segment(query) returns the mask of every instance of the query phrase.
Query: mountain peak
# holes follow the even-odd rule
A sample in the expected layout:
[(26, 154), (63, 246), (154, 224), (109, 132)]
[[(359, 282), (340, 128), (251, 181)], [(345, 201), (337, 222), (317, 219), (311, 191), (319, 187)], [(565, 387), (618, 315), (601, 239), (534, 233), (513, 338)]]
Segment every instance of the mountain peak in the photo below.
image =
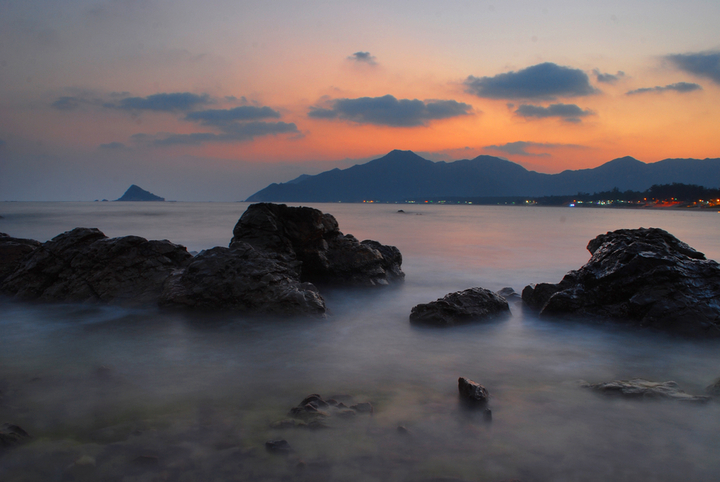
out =
[(150, 192), (145, 190), (134, 184), (125, 191), (124, 195), (115, 201), (165, 201), (165, 199), (161, 197), (157, 196)]

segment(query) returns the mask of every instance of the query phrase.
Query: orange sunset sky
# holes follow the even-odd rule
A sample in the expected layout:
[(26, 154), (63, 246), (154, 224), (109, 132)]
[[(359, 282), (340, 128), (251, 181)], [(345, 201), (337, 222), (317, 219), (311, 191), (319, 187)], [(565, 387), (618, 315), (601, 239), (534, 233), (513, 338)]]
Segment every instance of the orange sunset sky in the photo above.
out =
[(488, 154), (505, 158), (532, 170), (549, 173), (594, 167), (626, 154), (648, 163), (668, 158), (720, 158), (720, 3), (715, 0), (533, 1), (229, 1), (79, 0), (71, 2), (44, 0), (0, 1), (0, 200), (85, 200), (118, 198), (133, 183), (168, 199), (192, 201), (240, 201), (271, 183), (369, 161), (395, 149), (411, 150), (432, 161), (450, 161)]

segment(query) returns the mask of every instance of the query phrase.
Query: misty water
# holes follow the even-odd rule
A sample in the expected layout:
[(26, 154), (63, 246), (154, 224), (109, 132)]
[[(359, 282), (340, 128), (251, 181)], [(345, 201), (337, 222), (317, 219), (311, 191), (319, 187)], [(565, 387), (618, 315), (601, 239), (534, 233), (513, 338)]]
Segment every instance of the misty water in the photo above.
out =
[[(669, 335), (584, 320), (540, 319), (514, 301), (509, 318), (442, 329), (413, 327), (407, 320), (411, 307), (475, 285), (497, 291), (507, 285), (519, 292), (529, 283), (557, 281), (589, 260), (586, 243), (597, 235), (618, 228), (660, 227), (717, 261), (720, 257), (720, 214), (707, 212), (568, 208), (359, 204), (316, 204), (317, 208), (335, 215), (343, 232), (397, 246), (403, 254), (406, 281), (380, 290), (323, 290), (330, 314), (324, 319), (267, 319), (231, 314), (209, 315), (89, 305), (37, 305), (0, 301), (0, 422), (16, 423), (34, 436), (31, 442), (0, 455), (0, 481), (100, 480), (137, 481), (164, 480), (341, 480), (396, 481), (450, 478), (478, 481), (563, 481), (714, 480), (720, 472), (720, 403), (697, 404), (605, 398), (578, 386), (577, 380), (596, 382), (638, 377), (658, 381), (674, 380), (688, 393), (699, 394), (720, 375), (720, 342), (680, 339)], [(97, 227), (110, 237), (132, 234), (180, 243), (195, 251), (229, 243), (234, 225), (248, 204), (184, 203), (0, 203), (0, 232), (44, 241), (76, 226)], [(352, 402), (371, 402), (375, 412), (346, 419), (331, 417), (327, 429), (273, 429), (269, 424), (287, 417), (287, 411), (311, 392)], [(461, 375), (483, 384), (491, 394), (492, 421), (458, 403), (457, 380)], [(265, 441), (287, 439), (294, 451), (283, 456), (265, 451)]]

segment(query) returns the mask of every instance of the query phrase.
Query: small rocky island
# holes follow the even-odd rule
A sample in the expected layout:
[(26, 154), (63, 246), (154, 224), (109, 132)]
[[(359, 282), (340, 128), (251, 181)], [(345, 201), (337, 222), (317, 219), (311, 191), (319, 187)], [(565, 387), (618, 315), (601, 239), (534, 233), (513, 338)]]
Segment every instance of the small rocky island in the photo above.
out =
[(340, 232), (335, 218), (316, 209), (262, 203), (249, 206), (236, 225), (229, 247), (217, 247), (206, 250), (193, 257), (185, 247), (166, 240), (149, 240), (136, 236), (108, 238), (96, 228), (75, 228), (43, 243), (0, 235), (0, 292), (18, 300), (52, 302), (94, 302), (130, 305), (155, 304), (170, 308), (190, 308), (208, 310), (228, 310), (250, 314), (321, 315), (326, 311), (325, 302), (314, 284), (338, 286), (383, 286), (403, 279), (399, 249), (369, 240), (360, 242), (351, 235)]
[(156, 195), (150, 192), (145, 190), (134, 184), (133, 183), (126, 191), (117, 201), (151, 201), (165, 201), (165, 198)]

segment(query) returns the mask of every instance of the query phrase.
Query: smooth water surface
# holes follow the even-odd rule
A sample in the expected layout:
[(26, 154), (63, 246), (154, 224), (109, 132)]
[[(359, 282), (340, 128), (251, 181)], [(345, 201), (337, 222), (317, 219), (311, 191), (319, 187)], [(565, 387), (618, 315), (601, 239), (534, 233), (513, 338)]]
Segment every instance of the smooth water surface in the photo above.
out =
[[(496, 290), (508, 285), (518, 291), (531, 282), (555, 282), (590, 259), (585, 247), (594, 236), (617, 228), (661, 227), (717, 261), (720, 257), (718, 213), (696, 212), (522, 207), (320, 204), (313, 206), (335, 215), (343, 232), (397, 246), (404, 256), (405, 283), (380, 290), (335, 290), (323, 293), (331, 313), (326, 319), (258, 319), (229, 314), (208, 316), (116, 307), (0, 303), (0, 421), (18, 424), (33, 435), (33, 442), (0, 456), (0, 480), (422, 480), (436, 477), (489, 481), (517, 478), (526, 481), (712, 480), (720, 470), (720, 403), (696, 404), (607, 399), (579, 387), (577, 380), (596, 382), (639, 377), (657, 381), (675, 380), (686, 392), (699, 394), (720, 375), (720, 342), (676, 339), (666, 335), (616, 326), (539, 319), (513, 302), (509, 318), (445, 329), (417, 328), (407, 323), (411, 307), (475, 285)], [(0, 203), (0, 232), (44, 241), (75, 226), (98, 227), (109, 236), (136, 234), (151, 239), (169, 239), (194, 251), (229, 243), (234, 225), (248, 204), (182, 203)], [(351, 402), (372, 402), (375, 413), (348, 419), (330, 418), (324, 430), (270, 428), (310, 392)], [(491, 394), (492, 423), (458, 403), (457, 381), (460, 375), (484, 384)], [(285, 456), (265, 452), (265, 441), (286, 439), (294, 450)]]

